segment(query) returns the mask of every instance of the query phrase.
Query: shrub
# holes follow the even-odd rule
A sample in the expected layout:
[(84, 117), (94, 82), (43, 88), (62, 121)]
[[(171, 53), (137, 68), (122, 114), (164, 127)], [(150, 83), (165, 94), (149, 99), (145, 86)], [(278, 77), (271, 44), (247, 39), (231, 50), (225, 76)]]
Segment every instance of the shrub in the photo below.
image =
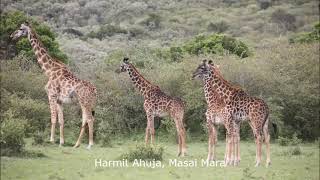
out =
[(145, 34), (144, 29), (139, 27), (133, 27), (129, 29), (128, 28), (129, 37), (133, 37), (136, 38), (140, 37)]
[(99, 136), (100, 142), (102, 147), (112, 147), (111, 138), (110, 134), (100, 134), (100, 138)]
[(125, 34), (127, 33), (127, 30), (123, 29), (119, 26), (109, 25), (104, 25), (106, 26), (101, 26), (97, 32), (91, 31), (88, 35), (87, 33), (87, 37), (92, 38), (96, 38), (100, 40), (101, 40), (108, 36), (110, 37), (120, 33)]
[(196, 37), (192, 40), (186, 43), (183, 47), (189, 54), (197, 55), (202, 54), (222, 54), (226, 52), (233, 54), (235, 54), (241, 58), (244, 58), (249, 56), (249, 49), (246, 44), (241, 41), (237, 40), (234, 38), (225, 35), (213, 34), (208, 36), (200, 35)]
[(290, 143), (290, 139), (288, 138), (279, 136), (278, 140), (277, 140), (279, 145), (282, 146), (288, 146)]
[(270, 0), (257, 0), (257, 2), (259, 5), (260, 9), (265, 9), (269, 8), (272, 4), (272, 1)]
[(313, 31), (309, 32), (296, 34), (296, 35), (290, 38), (289, 37), (289, 42), (292, 43), (310, 43), (320, 41), (320, 24), (318, 21), (318, 23), (314, 25), (314, 27)]
[(158, 29), (160, 27), (161, 17), (159, 15), (152, 13), (150, 14), (149, 14), (147, 18), (143, 21), (140, 23), (146, 26), (151, 30)]
[(34, 134), (33, 139), (33, 143), (31, 144), (36, 145), (43, 145), (45, 142), (46, 134), (43, 132), (38, 131), (38, 132)]
[(11, 108), (19, 118), (24, 119), (28, 123), (25, 127), (25, 131), (26, 135), (32, 134), (32, 133), (40, 131), (44, 131), (49, 121), (50, 115), (48, 107), (45, 103), (39, 100), (35, 100), (30, 98), (23, 98), (19, 97), (16, 95), (13, 95), (9, 96), (9, 100)]
[(21, 119), (17, 119), (13, 118), (13, 113), (9, 111), (10, 112), (6, 112), (4, 119), (1, 123), (1, 136), (0, 140), (1, 148), (1, 156), (4, 155), (14, 155), (23, 151), (23, 148), (25, 144), (24, 139), (24, 128), (25, 124), (24, 123)]
[(290, 154), (293, 155), (301, 155), (302, 154), (301, 147), (300, 146), (296, 146), (290, 149)]
[(295, 145), (293, 146), (301, 144), (302, 140), (298, 138), (296, 133), (294, 133), (292, 139), (290, 141), (290, 145)]
[(209, 23), (208, 28), (207, 26), (207, 30), (211, 32), (222, 33), (226, 31), (227, 29), (228, 31), (229, 26), (227, 22), (225, 21), (221, 21), (217, 22), (214, 23), (214, 22)]
[(180, 47), (170, 47), (170, 56), (171, 60), (177, 62), (182, 60), (183, 56), (183, 49)]
[[(0, 23), (0, 47), (10, 51), (10, 49), (7, 49), (7, 44), (11, 41), (9, 37), (11, 33), (15, 31), (20, 25), (26, 21), (31, 22), (32, 27), (38, 34), (40, 39), (48, 51), (50, 55), (60, 60), (65, 63), (68, 61), (67, 57), (59, 48), (59, 43), (55, 40), (56, 36), (50, 29), (47, 25), (41, 23), (31, 18), (26, 17), (26, 15), (19, 11), (11, 11), (1, 14)], [(27, 38), (25, 37), (18, 40), (15, 48), (17, 53), (24, 51), (29, 57), (35, 59), (35, 55)], [(7, 58), (6, 56), (2, 58)]]
[(78, 37), (82, 37), (84, 35), (81, 31), (71, 28), (67, 28), (63, 30), (63, 33), (65, 33), (73, 35)]
[(293, 15), (289, 13), (282, 9), (278, 9), (272, 13), (271, 18), (272, 22), (276, 23), (281, 26), (282, 26), (287, 30), (292, 31), (296, 29), (295, 21), (296, 23), (296, 17)]
[(286, 146), (290, 145), (294, 146), (299, 145), (302, 141), (302, 140), (298, 138), (296, 133), (294, 133), (292, 137), (292, 138), (285, 137), (281, 137), (281, 135), (278, 139), (278, 142), (280, 146)]
[(161, 120), (161, 122), (160, 129), (164, 130), (166, 134), (167, 134), (169, 139), (174, 142), (179, 142), (176, 140), (178, 140), (176, 127), (175, 123), (172, 119), (167, 117), (167, 118)]
[(131, 149), (128, 153), (124, 153), (124, 154), (120, 156), (120, 159), (126, 159), (129, 161), (133, 161), (137, 159), (146, 160), (157, 160), (161, 161), (162, 160), (163, 152), (163, 147), (158, 146), (146, 145), (148, 146), (144, 145), (140, 144), (141, 145), (136, 145), (135, 149)]

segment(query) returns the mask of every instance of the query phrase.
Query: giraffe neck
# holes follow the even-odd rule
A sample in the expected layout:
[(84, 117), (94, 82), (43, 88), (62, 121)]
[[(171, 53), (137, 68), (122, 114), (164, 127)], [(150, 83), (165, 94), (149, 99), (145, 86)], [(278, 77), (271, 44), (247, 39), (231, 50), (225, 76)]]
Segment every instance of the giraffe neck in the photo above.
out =
[(28, 39), (36, 56), (37, 60), (37, 61), (40, 66), (44, 71), (44, 73), (48, 76), (50, 76), (51, 72), (52, 72), (53, 68), (60, 67), (64, 67), (64, 65), (62, 63), (58, 62), (51, 58), (46, 49), (38, 38), (37, 34), (30, 28), (29, 32), (28, 33)]
[(223, 99), (225, 103), (229, 102), (233, 96), (234, 92), (235, 92), (239, 89), (233, 86), (220, 75), (220, 73), (215, 71), (212, 66), (211, 71), (207, 76), (206, 78), (211, 79), (211, 83), (213, 90), (214, 91)]
[(223, 104), (224, 106), (224, 102), (218, 93), (214, 90), (213, 85), (213, 78), (209, 77), (205, 77), (204, 80), (204, 89), (205, 97), (208, 107), (215, 107), (217, 108), (222, 106)]
[(160, 87), (151, 84), (151, 83), (142, 76), (132, 64), (130, 64), (129, 69), (128, 67), (127, 71), (134, 85), (144, 97), (147, 97), (150, 91), (156, 89), (156, 88), (158, 89)]

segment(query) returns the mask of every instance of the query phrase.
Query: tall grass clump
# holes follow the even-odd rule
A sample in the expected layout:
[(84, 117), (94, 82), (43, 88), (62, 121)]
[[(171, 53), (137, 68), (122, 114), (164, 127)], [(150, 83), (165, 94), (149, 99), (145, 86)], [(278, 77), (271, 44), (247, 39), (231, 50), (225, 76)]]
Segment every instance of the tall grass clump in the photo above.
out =
[(163, 151), (164, 151), (163, 147), (159, 146), (149, 145), (139, 144), (133, 149), (129, 150), (129, 152), (125, 153), (120, 156), (120, 159), (126, 159), (129, 161), (133, 161), (137, 159), (145, 160), (149, 160), (149, 161), (153, 160), (157, 160), (161, 161), (163, 158)]

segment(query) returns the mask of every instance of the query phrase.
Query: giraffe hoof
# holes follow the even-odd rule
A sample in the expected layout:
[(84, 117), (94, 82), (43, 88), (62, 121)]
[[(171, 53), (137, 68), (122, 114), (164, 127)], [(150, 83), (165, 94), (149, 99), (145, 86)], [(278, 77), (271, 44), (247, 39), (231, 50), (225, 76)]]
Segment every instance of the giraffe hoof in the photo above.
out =
[(90, 150), (92, 146), (93, 145), (89, 145), (85, 148), (88, 150)]
[(266, 165), (266, 167), (269, 167), (271, 164), (271, 162), (267, 162)]
[(180, 151), (177, 155), (179, 157), (182, 155)]
[(258, 161), (255, 165), (255, 167), (259, 167), (260, 165), (260, 163)]
[(234, 166), (238, 166), (239, 165), (239, 161), (235, 160), (233, 164)]

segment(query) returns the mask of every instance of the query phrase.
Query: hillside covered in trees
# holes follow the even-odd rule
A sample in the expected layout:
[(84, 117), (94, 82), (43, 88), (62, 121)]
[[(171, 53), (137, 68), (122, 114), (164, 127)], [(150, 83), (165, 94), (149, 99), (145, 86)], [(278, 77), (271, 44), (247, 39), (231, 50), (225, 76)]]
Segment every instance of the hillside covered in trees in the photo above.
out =
[[(152, 0), (148, 1), (114, 0), (52, 0), (46, 1), (24, 0), (15, 1), (3, 0), (1, 8), (0, 46), (1, 50), (1, 134), (24, 137), (33, 137), (35, 141), (48, 140), (50, 125), (50, 114), (45, 89), (46, 78), (42, 73), (26, 39), (14, 43), (8, 36), (25, 20), (30, 21), (52, 56), (66, 63), (77, 76), (91, 81), (97, 86), (99, 99), (96, 109), (95, 138), (102, 143), (107, 143), (115, 136), (143, 132), (146, 125), (146, 119), (143, 107), (143, 99), (134, 88), (127, 75), (117, 73), (123, 57), (128, 57), (144, 76), (167, 93), (181, 98), (187, 102), (185, 121), (189, 137), (206, 137), (205, 115), (206, 106), (202, 84), (199, 80), (191, 80), (192, 73), (203, 59), (212, 59), (215, 64), (219, 64), (224, 77), (235, 85), (240, 85), (248, 94), (264, 99), (271, 109), (271, 120), (279, 127), (277, 132), (272, 131), (273, 138), (294, 136), (307, 141), (313, 141), (319, 137), (319, 40), (320, 33), (319, 20), (319, 2), (315, 0), (258, 1), (254, 0)], [(66, 135), (67, 142), (74, 143), (81, 123), (78, 105), (65, 106)], [(173, 122), (166, 118), (157, 121), (157, 133), (171, 139), (175, 133)], [(252, 138), (250, 126), (244, 122), (241, 131), (241, 139)], [(220, 128), (219, 138), (224, 138), (224, 128)], [(6, 139), (1, 139), (1, 143), (5, 143)], [(22, 147), (24, 142), (17, 142)]]

